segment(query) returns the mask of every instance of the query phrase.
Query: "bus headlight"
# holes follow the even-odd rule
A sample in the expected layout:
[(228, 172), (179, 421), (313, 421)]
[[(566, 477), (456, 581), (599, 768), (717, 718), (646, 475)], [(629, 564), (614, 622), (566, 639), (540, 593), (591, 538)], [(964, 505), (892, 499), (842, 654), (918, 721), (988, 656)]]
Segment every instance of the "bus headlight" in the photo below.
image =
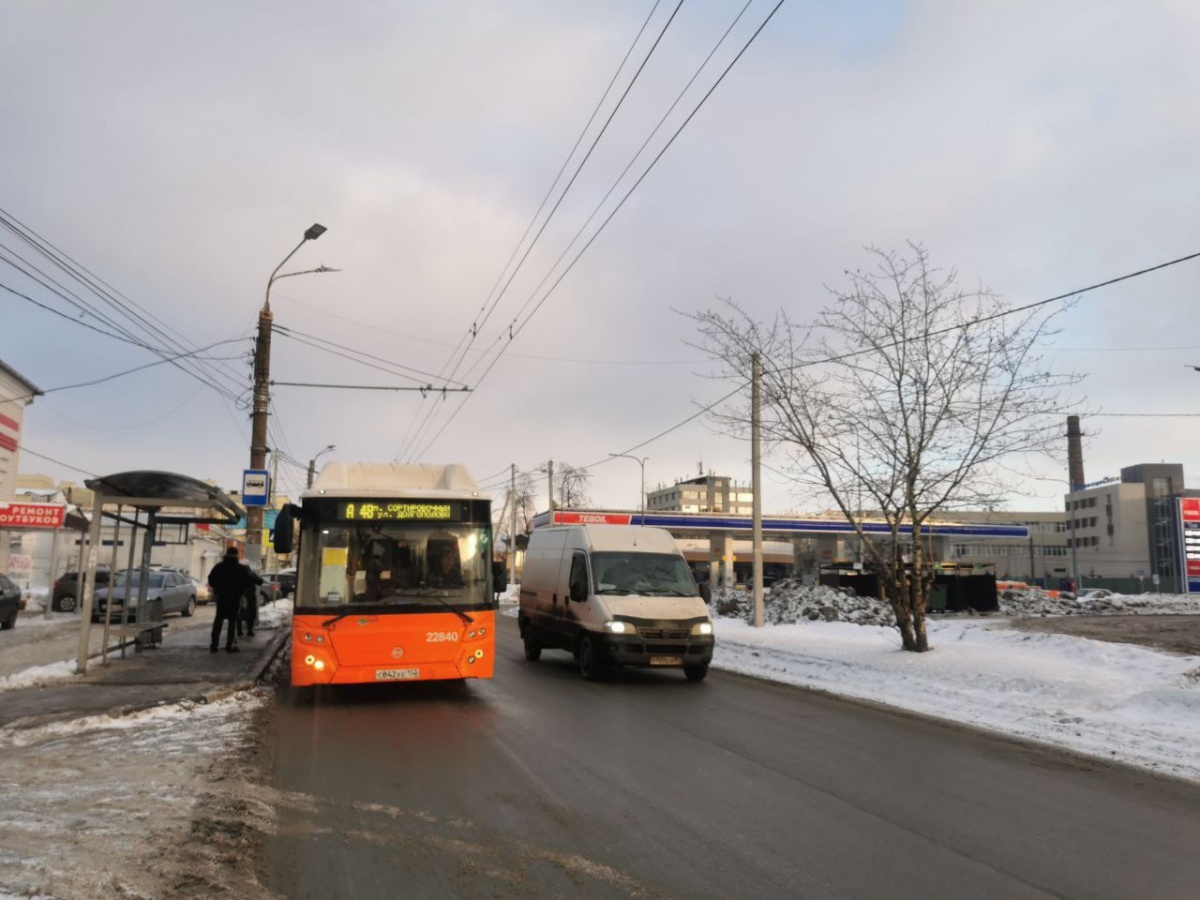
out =
[(628, 622), (611, 620), (605, 622), (603, 628), (606, 633), (617, 634), (637, 634), (636, 626)]
[(713, 634), (713, 627), (711, 622), (697, 622), (692, 626), (691, 633), (692, 636), (707, 636)]

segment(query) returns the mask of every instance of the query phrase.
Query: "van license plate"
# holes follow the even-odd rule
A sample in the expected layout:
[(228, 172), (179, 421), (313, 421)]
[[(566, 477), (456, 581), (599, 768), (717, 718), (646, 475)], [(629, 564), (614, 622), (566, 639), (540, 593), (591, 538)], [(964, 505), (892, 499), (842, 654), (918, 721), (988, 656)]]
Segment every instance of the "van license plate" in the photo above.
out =
[(682, 665), (682, 658), (673, 656), (652, 656), (649, 661), (650, 666), (677, 666)]
[(376, 670), (375, 676), (377, 681), (397, 680), (416, 679), (420, 677), (420, 671), (416, 668), (410, 668), (406, 669), (390, 669)]

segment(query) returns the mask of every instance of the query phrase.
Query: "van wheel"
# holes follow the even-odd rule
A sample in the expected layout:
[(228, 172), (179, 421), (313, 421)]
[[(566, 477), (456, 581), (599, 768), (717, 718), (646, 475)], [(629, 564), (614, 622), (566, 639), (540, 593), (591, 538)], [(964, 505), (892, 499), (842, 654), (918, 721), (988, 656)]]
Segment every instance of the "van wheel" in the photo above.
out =
[(527, 661), (536, 662), (541, 658), (542, 646), (535, 636), (531, 625), (527, 621), (522, 629), (523, 634), (524, 654)]
[(580, 672), (584, 679), (591, 681), (597, 680), (601, 674), (601, 668), (598, 663), (593, 639), (589, 636), (585, 635), (582, 639), (578, 649), (577, 656)]
[(706, 676), (708, 669), (708, 665), (704, 664), (685, 666), (684, 671), (685, 676), (689, 681), (696, 682), (702, 681)]

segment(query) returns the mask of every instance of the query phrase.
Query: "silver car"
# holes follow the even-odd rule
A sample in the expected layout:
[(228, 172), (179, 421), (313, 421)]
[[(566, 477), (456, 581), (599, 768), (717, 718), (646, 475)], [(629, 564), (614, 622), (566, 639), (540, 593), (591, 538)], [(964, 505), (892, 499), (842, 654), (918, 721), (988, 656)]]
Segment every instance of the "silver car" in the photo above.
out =
[[(154, 570), (148, 573), (146, 595), (148, 600), (161, 599), (163, 614), (178, 612), (185, 617), (193, 616), (197, 604), (197, 592), (191, 580), (179, 572), (168, 570)], [(119, 572), (111, 586), (96, 592), (96, 601), (93, 611), (93, 620), (102, 620), (111, 603), (110, 621), (116, 621), (122, 618), (127, 590), (131, 598), (128, 620), (136, 619), (136, 608), (141, 586), (141, 573), (134, 570), (129, 578), (125, 572)]]

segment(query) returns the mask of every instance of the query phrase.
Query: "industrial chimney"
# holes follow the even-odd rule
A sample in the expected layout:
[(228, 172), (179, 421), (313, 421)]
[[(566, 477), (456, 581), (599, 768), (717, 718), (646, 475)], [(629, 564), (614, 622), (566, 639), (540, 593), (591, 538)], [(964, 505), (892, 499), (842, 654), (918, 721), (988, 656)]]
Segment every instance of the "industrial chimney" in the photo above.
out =
[(1082, 451), (1080, 421), (1079, 416), (1072, 415), (1067, 417), (1068, 459), (1069, 477), (1071, 485), (1071, 493), (1080, 488), (1086, 483), (1085, 476)]

